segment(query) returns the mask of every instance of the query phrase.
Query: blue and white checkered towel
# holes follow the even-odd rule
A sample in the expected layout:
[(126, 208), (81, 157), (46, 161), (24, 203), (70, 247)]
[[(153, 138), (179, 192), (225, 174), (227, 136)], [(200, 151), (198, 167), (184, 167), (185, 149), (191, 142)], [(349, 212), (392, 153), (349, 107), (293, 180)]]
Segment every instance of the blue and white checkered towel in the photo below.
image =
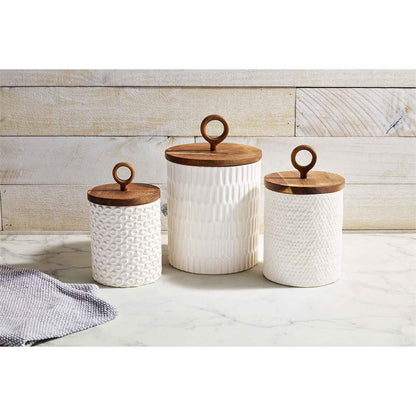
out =
[(15, 268), (0, 264), (0, 346), (30, 346), (38, 342), (60, 337), (99, 325), (113, 319), (118, 315), (116, 309), (111, 305), (97, 296), (98, 286), (94, 284), (66, 284), (37, 270), (21, 268)]

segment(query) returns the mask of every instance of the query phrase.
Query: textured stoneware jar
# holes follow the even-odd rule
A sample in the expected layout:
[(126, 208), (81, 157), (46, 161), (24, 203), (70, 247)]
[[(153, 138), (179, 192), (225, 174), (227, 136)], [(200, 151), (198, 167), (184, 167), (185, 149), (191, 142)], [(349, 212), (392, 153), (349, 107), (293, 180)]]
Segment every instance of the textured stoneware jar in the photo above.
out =
[[(333, 282), (340, 278), (341, 272), (343, 205), (343, 189), (345, 185), (345, 179), (341, 176), (334, 173), (315, 171), (310, 171), (315, 164), (317, 159), (316, 153), (308, 146), (302, 145), (294, 149), (292, 153), (292, 163), (298, 171), (275, 172), (264, 177), (265, 193), (264, 246), (264, 263), (263, 272), (265, 277), (274, 282), (289, 286), (306, 287), (322, 286)], [(296, 154), (302, 150), (308, 150), (312, 155), (312, 161), (306, 166), (299, 165), (296, 161)]]
[[(233, 273), (248, 269), (256, 265), (258, 255), (259, 197), (261, 174), (261, 150), (255, 147), (232, 143), (221, 143), (228, 136), (229, 128), (225, 120), (216, 114), (205, 118), (201, 125), (201, 132), (207, 143), (193, 143), (171, 147), (165, 151), (168, 167), (168, 221), (169, 261), (172, 266), (185, 271), (202, 274), (224, 274)], [(219, 120), (224, 125), (224, 132), (217, 138), (210, 137), (206, 132), (206, 125), (213, 120)]]
[[(116, 165), (113, 170), (113, 177), (117, 183), (97, 186), (88, 191), (88, 198), (90, 205), (91, 239), (92, 269), (94, 280), (105, 285), (119, 287), (131, 287), (144, 285), (155, 281), (161, 276), (161, 233), (160, 210), (160, 189), (153, 185), (138, 183), (131, 183), (134, 177), (134, 169), (127, 163), (122, 162)], [(119, 179), (116, 171), (123, 166), (129, 168), (131, 172), (130, 178), (126, 180)]]

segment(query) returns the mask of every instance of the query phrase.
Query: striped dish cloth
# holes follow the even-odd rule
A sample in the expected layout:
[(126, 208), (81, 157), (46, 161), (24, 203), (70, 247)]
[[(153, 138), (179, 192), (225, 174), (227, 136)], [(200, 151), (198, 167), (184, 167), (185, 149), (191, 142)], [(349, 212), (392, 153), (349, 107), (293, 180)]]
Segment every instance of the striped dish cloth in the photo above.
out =
[(115, 318), (117, 314), (116, 308), (97, 296), (99, 288), (94, 284), (67, 284), (36, 270), (0, 265), (0, 346), (30, 346), (42, 341), (63, 336), (99, 325)]

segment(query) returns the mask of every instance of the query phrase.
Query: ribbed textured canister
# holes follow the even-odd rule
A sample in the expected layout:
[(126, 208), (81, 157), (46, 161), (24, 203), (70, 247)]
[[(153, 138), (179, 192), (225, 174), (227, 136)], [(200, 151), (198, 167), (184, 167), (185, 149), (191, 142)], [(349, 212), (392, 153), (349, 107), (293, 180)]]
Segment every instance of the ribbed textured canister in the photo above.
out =
[(252, 164), (230, 167), (207, 167), (187, 166), (168, 162), (168, 220), (169, 262), (176, 268), (190, 272), (204, 274), (222, 274), (238, 272), (252, 267), (257, 264), (258, 254), (259, 212), (259, 199), (261, 171), (261, 161)]
[[(153, 185), (138, 183), (131, 183), (134, 177), (134, 169), (128, 163), (118, 163), (113, 170), (113, 176), (117, 184), (109, 184), (97, 186), (88, 191), (88, 198), (90, 205), (91, 250), (93, 279), (104, 285), (119, 287), (131, 287), (144, 285), (156, 281), (161, 275), (161, 232), (160, 209), (160, 189)], [(128, 167), (132, 173), (128, 180), (121, 180), (117, 175), (117, 169), (123, 166)]]
[(309, 146), (299, 146), (292, 153), (292, 163), (299, 150), (309, 150), (313, 156), (312, 163), (307, 166), (299, 166), (295, 161), (294, 166), (300, 171), (289, 171), (273, 173), (265, 177), (264, 259), (263, 272), (264, 276), (270, 280), (284, 285), (302, 287), (312, 287), (326, 285), (339, 279), (341, 275), (343, 209), (343, 190), (345, 181), (343, 177), (331, 173), (314, 171), (307, 174), (316, 162), (316, 153)]
[[(233, 143), (221, 143), (227, 136), (229, 129), (224, 119), (217, 115), (210, 115), (201, 123), (201, 133), (208, 143), (192, 143), (173, 147), (166, 150), (168, 181), (168, 225), (169, 263), (176, 268), (189, 272), (201, 274), (224, 274), (233, 273), (248, 269), (256, 265), (258, 257), (259, 219), (259, 198), (261, 174), (261, 151), (255, 147)], [(206, 124), (212, 120), (217, 120), (224, 124), (224, 133), (216, 139), (206, 135)]]

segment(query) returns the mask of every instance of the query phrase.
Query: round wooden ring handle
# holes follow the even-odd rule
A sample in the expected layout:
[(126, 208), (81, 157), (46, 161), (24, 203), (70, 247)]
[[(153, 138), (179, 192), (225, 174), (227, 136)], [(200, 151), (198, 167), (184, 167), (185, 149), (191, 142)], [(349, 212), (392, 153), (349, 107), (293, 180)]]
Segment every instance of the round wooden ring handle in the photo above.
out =
[[(113, 169), (112, 174), (114, 179), (120, 186), (120, 190), (122, 191), (126, 191), (127, 189), (127, 185), (131, 183), (133, 180), (135, 175), (135, 171), (133, 167), (128, 163), (124, 162), (120, 162), (115, 165)], [(130, 171), (131, 173), (129, 178), (125, 180), (119, 178), (117, 174), (117, 170), (121, 167), (127, 167)]]
[[(317, 159), (317, 155), (315, 151), (310, 146), (306, 145), (300, 145), (295, 148), (292, 152), (291, 157), (292, 164), (300, 173), (300, 177), (303, 178), (307, 178), (307, 173), (313, 168), (316, 163)], [(296, 162), (296, 157), (297, 153), (302, 150), (306, 150), (310, 152), (312, 156), (312, 160), (309, 164), (304, 166), (300, 165)]]
[[(229, 132), (229, 128), (228, 124), (224, 118), (218, 115), (214, 114), (208, 116), (202, 121), (200, 129), (202, 135), (207, 142), (210, 143), (210, 151), (215, 151), (217, 145), (223, 141), (228, 136)], [(219, 121), (223, 124), (224, 130), (222, 134), (218, 137), (214, 138), (210, 137), (206, 132), (207, 124), (214, 120)]]

